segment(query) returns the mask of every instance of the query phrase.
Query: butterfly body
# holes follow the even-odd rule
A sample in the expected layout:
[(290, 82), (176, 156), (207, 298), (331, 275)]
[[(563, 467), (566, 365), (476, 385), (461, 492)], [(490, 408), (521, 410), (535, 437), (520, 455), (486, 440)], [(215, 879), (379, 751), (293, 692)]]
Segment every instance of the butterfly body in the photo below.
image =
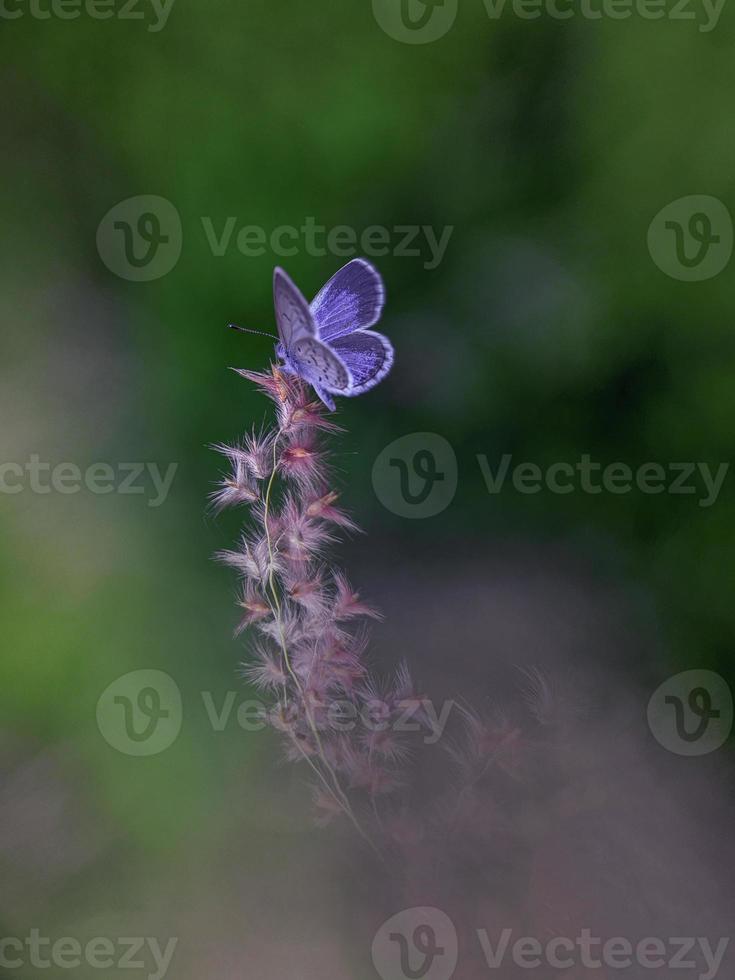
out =
[(274, 272), (274, 303), (279, 336), (276, 352), (285, 369), (313, 386), (318, 396), (330, 410), (334, 410), (334, 395), (353, 397), (372, 388), (387, 375), (392, 365), (394, 356), (391, 342), (381, 334), (370, 329), (380, 318), (385, 296), (382, 280), (376, 269), (364, 259), (354, 259), (332, 276), (310, 305), (283, 269), (276, 268)]

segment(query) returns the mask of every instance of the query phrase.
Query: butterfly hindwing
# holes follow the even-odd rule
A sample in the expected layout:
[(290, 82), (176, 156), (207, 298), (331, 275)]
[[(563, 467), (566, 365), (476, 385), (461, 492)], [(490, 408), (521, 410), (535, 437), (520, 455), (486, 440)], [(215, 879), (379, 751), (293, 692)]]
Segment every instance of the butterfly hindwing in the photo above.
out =
[(381, 276), (373, 266), (364, 259), (359, 258), (351, 261), (341, 268), (322, 288), (311, 304), (311, 313), (318, 328), (320, 340), (331, 342), (356, 330), (369, 328), (379, 320), (385, 299), (385, 292)]
[(333, 412), (336, 408), (334, 400), (330, 394), (325, 390), (317, 385), (313, 385), (314, 390), (319, 398), (328, 409)]
[(347, 394), (352, 382), (350, 373), (341, 358), (327, 345), (313, 337), (305, 336), (295, 342), (289, 350), (289, 355), (292, 365), (300, 376), (315, 387), (334, 394)]
[(358, 395), (370, 389), (380, 382), (388, 373), (393, 363), (394, 355), (393, 347), (388, 339), (379, 332), (359, 330), (333, 341), (329, 344), (350, 372), (351, 378), (350, 390), (343, 393), (348, 396)]

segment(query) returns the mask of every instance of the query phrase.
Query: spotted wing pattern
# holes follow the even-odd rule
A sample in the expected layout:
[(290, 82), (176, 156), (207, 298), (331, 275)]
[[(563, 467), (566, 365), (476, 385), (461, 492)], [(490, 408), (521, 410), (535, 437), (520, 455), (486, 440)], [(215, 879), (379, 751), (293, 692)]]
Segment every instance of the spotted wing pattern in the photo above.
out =
[(303, 337), (290, 348), (289, 354), (292, 365), (300, 376), (315, 387), (336, 394), (347, 394), (351, 385), (351, 377), (350, 372), (337, 354), (314, 337)]

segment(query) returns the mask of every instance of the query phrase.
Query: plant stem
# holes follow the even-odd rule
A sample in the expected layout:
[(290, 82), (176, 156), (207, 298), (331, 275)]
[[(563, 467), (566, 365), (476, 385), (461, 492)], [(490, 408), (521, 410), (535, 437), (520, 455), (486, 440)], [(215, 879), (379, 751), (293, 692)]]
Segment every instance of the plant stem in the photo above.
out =
[[(269, 602), (278, 628), (280, 640), (279, 644), (287, 671), (297, 689), (304, 706), (306, 717), (317, 747), (319, 759), (331, 778), (333, 786), (331, 786), (324, 775), (308, 756), (296, 738), (293, 739), (305, 759), (315, 771), (329, 792), (354, 825), (357, 831), (382, 860), (383, 855), (360, 824), (342, 787), (335, 771), (326, 757), (319, 732), (299, 678), (292, 666), (288, 652), (283, 628), (281, 603), (275, 583), (274, 558), (269, 522), (272, 492), (277, 470), (277, 447), (283, 431), (279, 428), (273, 441), (272, 469), (266, 489), (264, 501), (264, 523), (269, 559), (269, 571), (268, 584), (271, 595)], [(284, 681), (284, 711), (287, 703), (286, 685)]]

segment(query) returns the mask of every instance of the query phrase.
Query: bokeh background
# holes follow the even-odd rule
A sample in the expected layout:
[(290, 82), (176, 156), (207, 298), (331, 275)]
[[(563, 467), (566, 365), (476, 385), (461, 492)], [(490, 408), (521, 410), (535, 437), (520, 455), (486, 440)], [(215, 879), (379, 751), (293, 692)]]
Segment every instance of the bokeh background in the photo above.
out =
[[(314, 830), (303, 775), (283, 765), (271, 735), (209, 725), (201, 694), (248, 696), (236, 672), (247, 642), (233, 639), (232, 577), (209, 558), (237, 535), (239, 516), (208, 517), (204, 505), (222, 464), (208, 445), (234, 439), (266, 416), (265, 401), (227, 367), (265, 367), (271, 342), (226, 331), (229, 320), (272, 331), (271, 269), (282, 263), (310, 297), (346, 258), (311, 254), (243, 256), (234, 245), (215, 256), (201, 223), (298, 227), (311, 215), (323, 226), (453, 226), (450, 242), (438, 267), (426, 269), (426, 255), (376, 258), (389, 292), (383, 324), (397, 351), (394, 372), (373, 393), (341, 404), (337, 461), (344, 502), (367, 532), (341, 550), (351, 575), (389, 615), (376, 632), (376, 658), (387, 666), (405, 655), (418, 678), (446, 696), (496, 697), (497, 664), (531, 663), (606, 680), (606, 710), (625, 700), (638, 748), (670, 772), (672, 786), (703, 777), (708, 805), (726, 813), (732, 777), (728, 746), (711, 759), (665, 759), (645, 726), (646, 697), (671, 673), (705, 667), (732, 681), (735, 562), (735, 482), (729, 473), (714, 506), (701, 507), (697, 495), (488, 493), (476, 459), (574, 463), (586, 452), (599, 462), (730, 462), (735, 410), (734, 265), (701, 283), (671, 278), (657, 266), (646, 243), (650, 221), (671, 200), (706, 193), (735, 208), (733, 11), (727, 1), (715, 29), (703, 33), (697, 20), (521, 19), (509, 9), (493, 21), (480, 0), (461, 0), (453, 28), (431, 44), (404, 44), (383, 30), (367, 1), (175, 0), (163, 30), (150, 32), (151, 10), (142, 21), (21, 17), (0, 23), (3, 135), (0, 403), (2, 462), (151, 462), (178, 465), (171, 492), (159, 508), (142, 495), (24, 492), (0, 495), (3, 649), (0, 665), (1, 934), (180, 936), (170, 977), (372, 977), (369, 950), (351, 938), (343, 907), (350, 885), (347, 833)], [(142, 668), (169, 672), (183, 693), (184, 725), (175, 745), (150, 759), (125, 756), (102, 739), (94, 716), (98, 697), (118, 676)], [(452, 444), (459, 466), (456, 497), (441, 515), (408, 520), (385, 509), (372, 487), (372, 464), (388, 442), (414, 431), (440, 433)], [(105, 266), (97, 247), (98, 226), (111, 207), (135, 195), (160, 195), (176, 206), (183, 229), (182, 255), (170, 273), (149, 282), (128, 281)], [(696, 811), (689, 829), (698, 841), (718, 832), (698, 827)]]

